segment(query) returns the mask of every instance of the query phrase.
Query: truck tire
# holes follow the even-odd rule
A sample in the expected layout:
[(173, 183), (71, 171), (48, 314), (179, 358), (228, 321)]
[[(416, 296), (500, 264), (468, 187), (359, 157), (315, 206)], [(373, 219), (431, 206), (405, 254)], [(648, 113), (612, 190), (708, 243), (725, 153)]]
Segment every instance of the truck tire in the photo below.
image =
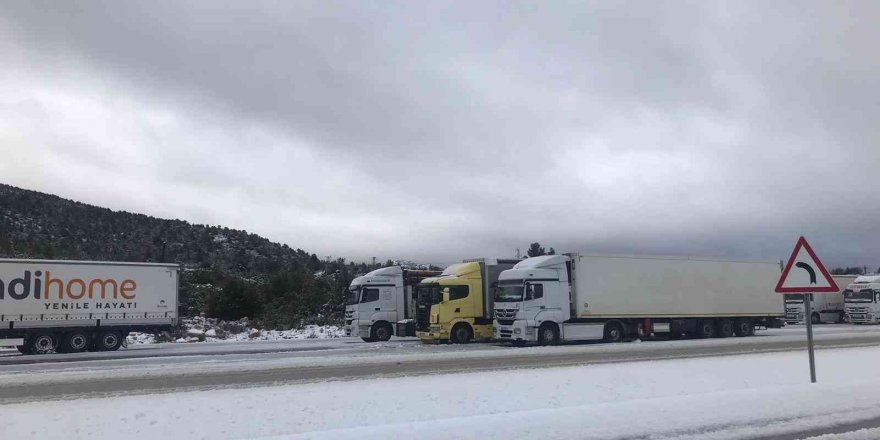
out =
[(469, 342), (473, 337), (473, 332), (468, 324), (463, 323), (459, 323), (454, 326), (450, 334), (450, 339), (452, 343), (459, 344), (464, 344)]
[(123, 342), (120, 332), (112, 331), (105, 331), (100, 333), (94, 343), (94, 346), (97, 351), (115, 351), (119, 349)]
[(721, 319), (716, 322), (716, 333), (717, 337), (722, 338), (727, 338), (733, 336), (734, 332), (734, 321), (730, 319)]
[(540, 345), (558, 345), (559, 341), (559, 333), (558, 328), (555, 324), (547, 322), (541, 325), (539, 329), (538, 337)]
[(716, 326), (714, 321), (710, 319), (702, 319), (697, 322), (696, 333), (696, 337), (702, 339), (706, 339), (715, 337), (716, 333)]
[(811, 320), (812, 324), (820, 324), (821, 322), (821, 318), (819, 314), (820, 313), (813, 312), (811, 316)]
[(58, 339), (54, 334), (47, 332), (42, 332), (34, 335), (30, 338), (28, 345), (28, 351), (33, 354), (48, 354), (56, 351), (58, 347)]
[(607, 343), (615, 343), (622, 342), (624, 337), (623, 327), (620, 323), (616, 322), (610, 322), (606, 324), (604, 330), (604, 336), (603, 341)]
[(91, 336), (89, 333), (82, 331), (74, 331), (64, 334), (60, 346), (60, 351), (64, 353), (76, 353), (86, 351), (89, 347), (91, 343)]
[(735, 321), (734, 330), (736, 336), (741, 337), (751, 336), (754, 332), (754, 326), (751, 320), (746, 318), (742, 318)]
[(371, 331), (371, 338), (375, 341), (382, 341), (382, 342), (390, 340), (393, 333), (393, 330), (390, 324), (386, 322), (380, 322), (373, 325)]

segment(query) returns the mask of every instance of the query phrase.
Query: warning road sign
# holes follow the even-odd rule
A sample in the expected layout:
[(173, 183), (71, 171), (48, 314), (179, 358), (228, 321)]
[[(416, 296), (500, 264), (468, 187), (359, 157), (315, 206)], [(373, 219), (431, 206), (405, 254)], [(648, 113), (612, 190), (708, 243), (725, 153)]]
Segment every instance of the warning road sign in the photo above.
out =
[(839, 292), (839, 288), (833, 279), (807, 242), (804, 237), (800, 237), (785, 267), (775, 290), (778, 293), (834, 293)]

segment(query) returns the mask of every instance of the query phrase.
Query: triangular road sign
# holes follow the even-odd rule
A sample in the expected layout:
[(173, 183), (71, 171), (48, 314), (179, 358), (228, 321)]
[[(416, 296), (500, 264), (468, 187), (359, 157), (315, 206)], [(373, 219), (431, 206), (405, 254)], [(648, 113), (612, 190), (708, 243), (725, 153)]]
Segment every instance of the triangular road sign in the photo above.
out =
[(807, 242), (804, 237), (800, 237), (783, 271), (775, 290), (778, 293), (837, 293), (840, 289)]

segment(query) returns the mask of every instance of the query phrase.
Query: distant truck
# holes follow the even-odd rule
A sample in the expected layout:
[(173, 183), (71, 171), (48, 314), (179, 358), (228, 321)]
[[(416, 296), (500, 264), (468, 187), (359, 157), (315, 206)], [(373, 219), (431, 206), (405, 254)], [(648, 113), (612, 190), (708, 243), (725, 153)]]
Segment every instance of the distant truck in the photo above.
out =
[(44, 354), (54, 352), (112, 351), (119, 349), (130, 331), (146, 331), (155, 332), (170, 329), (178, 323), (178, 265), (146, 263), (41, 260), (0, 259), (0, 346), (15, 346), (22, 354)]
[[(839, 323), (844, 321), (845, 314), (844, 305), (844, 292), (847, 286), (853, 282), (858, 276), (852, 275), (833, 275), (835, 282), (840, 289), (839, 292), (833, 293), (811, 294), (811, 321), (813, 324), (826, 323)], [(786, 323), (791, 324), (801, 323), (805, 322), (805, 313), (804, 298), (802, 294), (784, 294), (785, 308), (785, 319)]]
[(564, 341), (603, 340), (607, 342), (617, 342), (633, 338), (643, 338), (653, 333), (666, 334), (672, 339), (690, 336), (704, 338), (754, 335), (756, 326), (781, 327), (784, 314), (782, 298), (773, 291), (781, 272), (779, 263), (747, 262), (668, 257), (633, 257), (569, 254), (529, 258), (500, 274), (495, 290), (495, 340), (520, 344), (535, 342), (549, 346)]
[(854, 281), (848, 285), (844, 291), (845, 311), (844, 321), (857, 324), (875, 324), (880, 323), (880, 275), (874, 274), (858, 276)]
[(480, 258), (468, 260), (448, 267), (429, 285), (423, 286), (427, 295), (433, 294), (436, 302), (428, 310), (428, 329), (416, 332), (422, 342), (431, 343), (443, 342), (466, 343), (475, 340), (490, 340), (493, 334), (492, 317), (492, 286), (502, 271), (512, 268), (520, 259), (511, 259)]
[(438, 275), (440, 271), (416, 270), (405, 269), (400, 266), (391, 266), (378, 269), (356, 278), (351, 282), (346, 294), (345, 329), (347, 335), (361, 337), (365, 342), (388, 341), (392, 335), (403, 336), (415, 336), (415, 321), (417, 298), (415, 287), (425, 278)]

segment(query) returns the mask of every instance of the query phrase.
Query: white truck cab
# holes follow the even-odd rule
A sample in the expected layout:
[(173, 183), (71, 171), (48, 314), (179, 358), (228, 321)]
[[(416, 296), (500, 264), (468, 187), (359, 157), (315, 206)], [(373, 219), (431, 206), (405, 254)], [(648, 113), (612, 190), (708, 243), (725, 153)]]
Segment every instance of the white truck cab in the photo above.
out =
[(858, 276), (852, 283), (848, 285), (844, 291), (845, 305), (845, 314), (844, 321), (859, 324), (869, 323), (874, 324), (880, 323), (880, 275), (877, 274)]
[[(841, 288), (838, 292), (834, 293), (811, 294), (811, 309), (812, 313), (811, 320), (813, 324), (828, 323), (836, 323), (843, 322), (844, 318), (844, 291), (849, 284), (853, 282), (858, 277), (854, 275), (833, 275), (835, 283)], [(791, 324), (801, 323), (805, 322), (805, 311), (804, 298), (802, 294), (784, 294), (785, 308), (785, 319), (786, 323)]]
[[(348, 336), (359, 336), (366, 342), (387, 341), (392, 335), (403, 336), (415, 336), (414, 320), (410, 326), (403, 322), (414, 319), (416, 308), (416, 300), (414, 288), (423, 278), (440, 274), (436, 271), (414, 270), (405, 269), (399, 266), (391, 266), (378, 269), (356, 278), (351, 283), (346, 293), (345, 329)], [(412, 334), (408, 334), (408, 329), (412, 329)], [(400, 321), (403, 325), (397, 326)]]
[(528, 342), (538, 342), (537, 330), (542, 322), (553, 322), (562, 323), (571, 319), (570, 297), (568, 276), (569, 257), (562, 255), (554, 255), (528, 258), (500, 274), (494, 290), (495, 328), (495, 339)]

